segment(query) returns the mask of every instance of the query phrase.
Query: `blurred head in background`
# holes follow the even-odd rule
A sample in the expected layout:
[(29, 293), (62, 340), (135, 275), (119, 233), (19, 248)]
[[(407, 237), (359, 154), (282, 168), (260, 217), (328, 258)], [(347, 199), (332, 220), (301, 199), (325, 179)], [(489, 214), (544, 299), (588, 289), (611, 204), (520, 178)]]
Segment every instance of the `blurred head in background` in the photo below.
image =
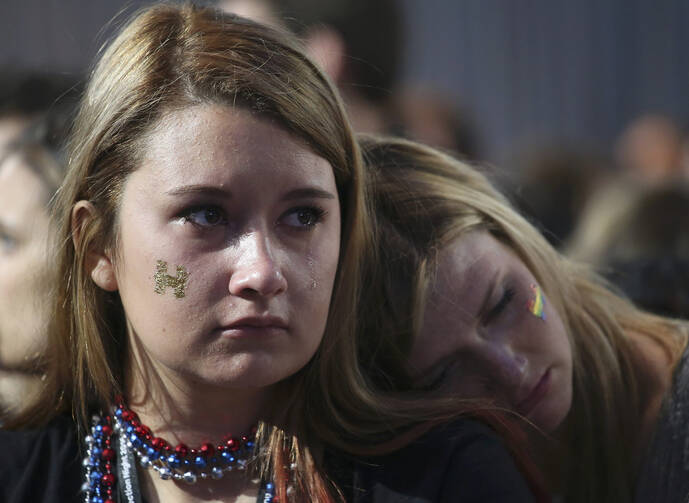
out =
[(51, 112), (36, 119), (9, 141), (0, 155), (0, 410), (10, 414), (22, 405), (22, 401), (38, 382), (41, 366), (40, 361), (43, 351), (48, 313), (46, 299), (51, 286), (49, 205), (64, 175), (65, 163), (62, 154), (62, 144), (70, 124), (72, 105), (66, 102), (52, 108)]

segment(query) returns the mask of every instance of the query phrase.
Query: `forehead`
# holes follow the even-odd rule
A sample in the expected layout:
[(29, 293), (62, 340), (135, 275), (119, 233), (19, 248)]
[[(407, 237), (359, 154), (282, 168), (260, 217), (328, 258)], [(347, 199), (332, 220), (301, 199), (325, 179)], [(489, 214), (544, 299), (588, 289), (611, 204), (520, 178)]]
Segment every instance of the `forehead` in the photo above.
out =
[(431, 296), (441, 296), (447, 301), (455, 299), (467, 308), (474, 307), (484, 300), (480, 296), (485, 286), (489, 282), (504, 268), (519, 262), (517, 258), (501, 243), (485, 231), (474, 231), (453, 239), (446, 244), (438, 253), (436, 270), (430, 285)]
[(167, 113), (148, 135), (145, 142), (141, 167), (146, 168), (150, 174), (163, 182), (167, 179), (183, 179), (186, 184), (207, 183), (223, 186), (228, 175), (256, 174), (267, 169), (272, 170), (277, 177), (281, 172), (292, 177), (308, 178), (312, 183), (329, 182), (333, 175), (330, 164), (311, 150), (299, 139), (268, 118), (257, 115), (247, 110), (219, 105), (197, 105)]

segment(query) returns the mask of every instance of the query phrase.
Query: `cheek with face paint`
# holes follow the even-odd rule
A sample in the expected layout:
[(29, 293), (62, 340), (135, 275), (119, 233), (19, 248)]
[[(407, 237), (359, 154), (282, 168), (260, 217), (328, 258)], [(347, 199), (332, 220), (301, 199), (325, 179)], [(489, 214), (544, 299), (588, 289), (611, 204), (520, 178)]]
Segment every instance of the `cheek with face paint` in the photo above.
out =
[(173, 288), (175, 297), (179, 299), (184, 298), (187, 282), (189, 275), (184, 266), (177, 266), (177, 273), (175, 277), (168, 274), (168, 263), (162, 260), (157, 260), (156, 269), (154, 276), (155, 285), (154, 290), (157, 293), (163, 295), (168, 287)]
[(530, 286), (532, 297), (528, 302), (526, 307), (529, 312), (536, 317), (544, 321), (546, 320), (545, 309), (544, 311), (545, 304), (545, 300), (541, 288), (535, 284), (531, 284)]

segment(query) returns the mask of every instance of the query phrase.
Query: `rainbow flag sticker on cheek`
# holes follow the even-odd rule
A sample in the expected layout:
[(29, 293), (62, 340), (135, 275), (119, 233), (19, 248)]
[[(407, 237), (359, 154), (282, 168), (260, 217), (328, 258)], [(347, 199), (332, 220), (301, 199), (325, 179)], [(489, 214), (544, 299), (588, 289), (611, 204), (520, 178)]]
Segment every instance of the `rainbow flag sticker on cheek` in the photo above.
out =
[(544, 310), (544, 298), (541, 290), (539, 286), (535, 284), (531, 284), (530, 287), (532, 291), (534, 296), (527, 304), (527, 308), (530, 313), (544, 321), (546, 318)]

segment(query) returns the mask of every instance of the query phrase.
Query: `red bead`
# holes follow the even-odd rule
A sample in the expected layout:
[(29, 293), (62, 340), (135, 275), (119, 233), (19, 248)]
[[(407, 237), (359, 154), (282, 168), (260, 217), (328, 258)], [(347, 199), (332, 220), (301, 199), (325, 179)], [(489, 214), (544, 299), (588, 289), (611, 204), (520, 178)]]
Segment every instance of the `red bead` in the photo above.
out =
[(142, 430), (144, 435), (146, 436), (148, 435), (152, 435), (151, 429), (147, 426), (142, 424), (141, 427)]
[(217, 445), (216, 448), (216, 452), (220, 454), (221, 453), (226, 450), (226, 446), (222, 445)]
[(110, 461), (115, 457), (115, 453), (113, 449), (109, 448), (105, 448), (102, 452), (102, 458), (106, 460), (106, 461)]
[(109, 462), (105, 464), (105, 468), (106, 472), (111, 472), (112, 470), (112, 466)]
[(111, 497), (113, 493), (113, 489), (109, 487), (109, 488), (106, 489), (106, 493), (108, 497)]
[(233, 452), (238, 450), (240, 446), (238, 440), (232, 437), (227, 440), (226, 443), (228, 449)]
[(145, 441), (151, 442), (152, 438), (153, 438), (151, 434), (146, 434), (144, 438), (147, 440)]
[(131, 422), (134, 418), (134, 414), (132, 411), (128, 410), (124, 410), (122, 413), (122, 418), (124, 421)]
[(212, 457), (215, 451), (215, 450), (212, 444), (208, 443), (204, 443), (201, 447), (200, 450), (201, 454), (206, 457)]
[(107, 424), (106, 424), (102, 426), (102, 431), (104, 435), (108, 437), (112, 435), (113, 430), (111, 426)]
[(169, 450), (169, 445), (166, 441), (161, 438), (157, 437), (156, 437), (152, 439), (151, 444), (153, 448), (157, 451), (164, 450)]
[(139, 436), (143, 436), (144, 432), (143, 428), (141, 426), (137, 426), (136, 428), (135, 426), (135, 433)]
[(179, 443), (175, 448), (175, 452), (181, 457), (186, 457), (189, 451), (188, 446), (183, 443)]
[(105, 444), (108, 446), (112, 445), (111, 444), (111, 440), (112, 439), (108, 438), (105, 440)]
[(242, 443), (246, 443), (249, 440), (247, 436), (245, 435), (244, 434), (241, 438)]
[(115, 482), (115, 477), (112, 473), (108, 473), (102, 476), (102, 483), (106, 486), (113, 486)]
[(103, 503), (113, 503), (115, 502), (111, 499), (109, 498)]

